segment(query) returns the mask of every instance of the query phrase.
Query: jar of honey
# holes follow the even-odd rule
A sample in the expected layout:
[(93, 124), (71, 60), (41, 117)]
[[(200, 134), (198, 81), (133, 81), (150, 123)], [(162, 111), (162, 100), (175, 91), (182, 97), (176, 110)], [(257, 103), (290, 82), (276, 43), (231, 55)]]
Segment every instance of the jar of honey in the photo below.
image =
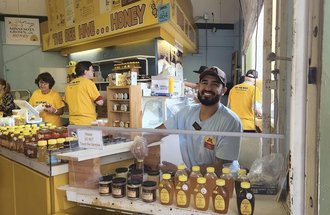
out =
[(161, 204), (166, 205), (171, 205), (173, 202), (174, 186), (172, 181), (171, 180), (171, 175), (167, 173), (166, 173), (161, 177), (163, 178), (161, 182), (159, 184), (159, 199)]
[(207, 190), (205, 183), (206, 183), (206, 179), (204, 177), (201, 177), (197, 178), (197, 185), (195, 189), (194, 190), (194, 208), (198, 210), (204, 211), (208, 210), (209, 204), (209, 193)]

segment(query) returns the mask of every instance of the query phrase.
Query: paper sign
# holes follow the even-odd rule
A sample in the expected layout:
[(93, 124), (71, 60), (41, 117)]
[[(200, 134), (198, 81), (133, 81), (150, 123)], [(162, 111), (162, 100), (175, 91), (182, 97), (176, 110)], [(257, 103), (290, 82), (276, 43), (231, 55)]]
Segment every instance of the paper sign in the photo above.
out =
[(159, 5), (158, 8), (158, 22), (165, 22), (169, 20), (170, 18), (170, 4), (167, 4), (163, 5)]
[(93, 149), (103, 149), (104, 144), (103, 142), (102, 135), (102, 131), (100, 130), (92, 130), (82, 129), (78, 129), (77, 131), (78, 135), (78, 139), (79, 147)]
[(40, 45), (40, 37), (39, 20), (37, 19), (27, 18), (23, 18), (5, 17), (5, 22), (6, 42), (7, 44), (11, 44), (30, 45)]

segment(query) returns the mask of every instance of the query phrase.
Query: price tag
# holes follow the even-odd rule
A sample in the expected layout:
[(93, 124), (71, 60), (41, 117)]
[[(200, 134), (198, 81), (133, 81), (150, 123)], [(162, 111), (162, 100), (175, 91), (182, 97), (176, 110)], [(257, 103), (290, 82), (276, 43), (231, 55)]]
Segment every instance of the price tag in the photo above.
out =
[(102, 135), (102, 131), (100, 130), (95, 130), (77, 129), (79, 147), (85, 148), (96, 149), (103, 149), (104, 144), (103, 142)]
[(164, 5), (159, 5), (158, 8), (158, 22), (165, 22), (169, 20), (170, 18), (170, 5), (169, 3)]

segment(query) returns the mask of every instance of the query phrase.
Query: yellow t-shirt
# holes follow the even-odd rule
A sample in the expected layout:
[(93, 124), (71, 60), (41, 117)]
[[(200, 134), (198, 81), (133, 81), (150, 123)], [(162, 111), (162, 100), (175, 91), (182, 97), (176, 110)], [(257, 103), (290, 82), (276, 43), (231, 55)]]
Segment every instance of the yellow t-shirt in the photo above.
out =
[(244, 130), (255, 130), (254, 117), (254, 98), (256, 98), (256, 103), (261, 103), (261, 94), (259, 88), (254, 86), (254, 85), (244, 82), (244, 83), (236, 85), (230, 90), (228, 101), (228, 107), (232, 110), (240, 117), (243, 127)]
[(92, 122), (96, 120), (96, 107), (95, 102), (100, 95), (100, 94), (95, 85), (95, 83), (88, 79), (83, 77), (78, 77), (66, 85), (64, 100), (67, 104), (69, 109), (69, 118), (70, 124), (77, 125), (91, 125)]
[[(33, 93), (30, 99), (29, 98), (29, 103), (34, 107), (40, 104), (47, 104), (45, 103), (51, 104), (54, 108), (59, 109), (65, 106), (65, 105), (61, 97), (58, 92), (52, 90), (47, 94), (43, 94), (40, 89), (36, 89)], [(61, 126), (61, 120), (59, 115), (52, 114), (45, 111), (41, 111), (39, 115), (43, 120), (45, 122), (50, 123), (57, 126)]]

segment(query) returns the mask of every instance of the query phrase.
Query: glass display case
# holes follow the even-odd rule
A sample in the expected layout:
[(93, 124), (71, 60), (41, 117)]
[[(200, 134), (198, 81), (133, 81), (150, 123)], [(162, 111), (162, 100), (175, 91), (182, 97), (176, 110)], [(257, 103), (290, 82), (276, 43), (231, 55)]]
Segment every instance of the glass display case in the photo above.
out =
[[(69, 164), (69, 181), (68, 185), (58, 187), (58, 190), (65, 191), (68, 200), (89, 207), (126, 213), (161, 214), (216, 214), (212, 197), (213, 190), (208, 187), (205, 191), (209, 204), (206, 211), (200, 210), (196, 205), (197, 200), (193, 188), (189, 197), (190, 203), (186, 208), (178, 207), (176, 192), (173, 190), (173, 201), (165, 205), (161, 203), (162, 194), (161, 186), (152, 185), (149, 179), (149, 172), (152, 177), (154, 172), (160, 173), (160, 183), (165, 172), (170, 174), (174, 182), (175, 171), (151, 168), (143, 164), (144, 156), (155, 156), (152, 154), (146, 155), (145, 150), (141, 154), (139, 150), (145, 146), (169, 144), (168, 135), (178, 135), (181, 153), (183, 157), (185, 167), (188, 172), (192, 171), (192, 166), (200, 166), (201, 174), (205, 176), (206, 167), (215, 166), (215, 172), (219, 178), (224, 167), (228, 167), (233, 181), (237, 180), (241, 168), (248, 172), (247, 176), (250, 180), (250, 188), (255, 194), (255, 205), (253, 206), (255, 214), (286, 214), (282, 202), (277, 200), (282, 192), (284, 192), (287, 169), (285, 156), (278, 153), (269, 155), (266, 159), (262, 159), (258, 149), (262, 143), (262, 139), (268, 139), (267, 143), (282, 139), (284, 135), (259, 134), (206, 131), (158, 129), (143, 129), (104, 127), (68, 126), (69, 137), (74, 137), (77, 142), (71, 144), (70, 150), (57, 155), (57, 159), (67, 160)], [(184, 144), (188, 139), (192, 144), (197, 140), (202, 140), (202, 147), (209, 152), (209, 156), (204, 154), (190, 155), (194, 157), (191, 164), (185, 160)], [(235, 192), (229, 202), (227, 214), (238, 214), (237, 199)], [(230, 156), (237, 161), (224, 165), (220, 165), (216, 161), (214, 155), (215, 150), (217, 155), (221, 155), (228, 160)], [(235, 145), (234, 151), (231, 150), (232, 155), (228, 152), (220, 152), (229, 143)], [(142, 142), (138, 142), (139, 149), (136, 149), (137, 137), (142, 138)], [(132, 178), (139, 179), (138, 182), (132, 182)]]

